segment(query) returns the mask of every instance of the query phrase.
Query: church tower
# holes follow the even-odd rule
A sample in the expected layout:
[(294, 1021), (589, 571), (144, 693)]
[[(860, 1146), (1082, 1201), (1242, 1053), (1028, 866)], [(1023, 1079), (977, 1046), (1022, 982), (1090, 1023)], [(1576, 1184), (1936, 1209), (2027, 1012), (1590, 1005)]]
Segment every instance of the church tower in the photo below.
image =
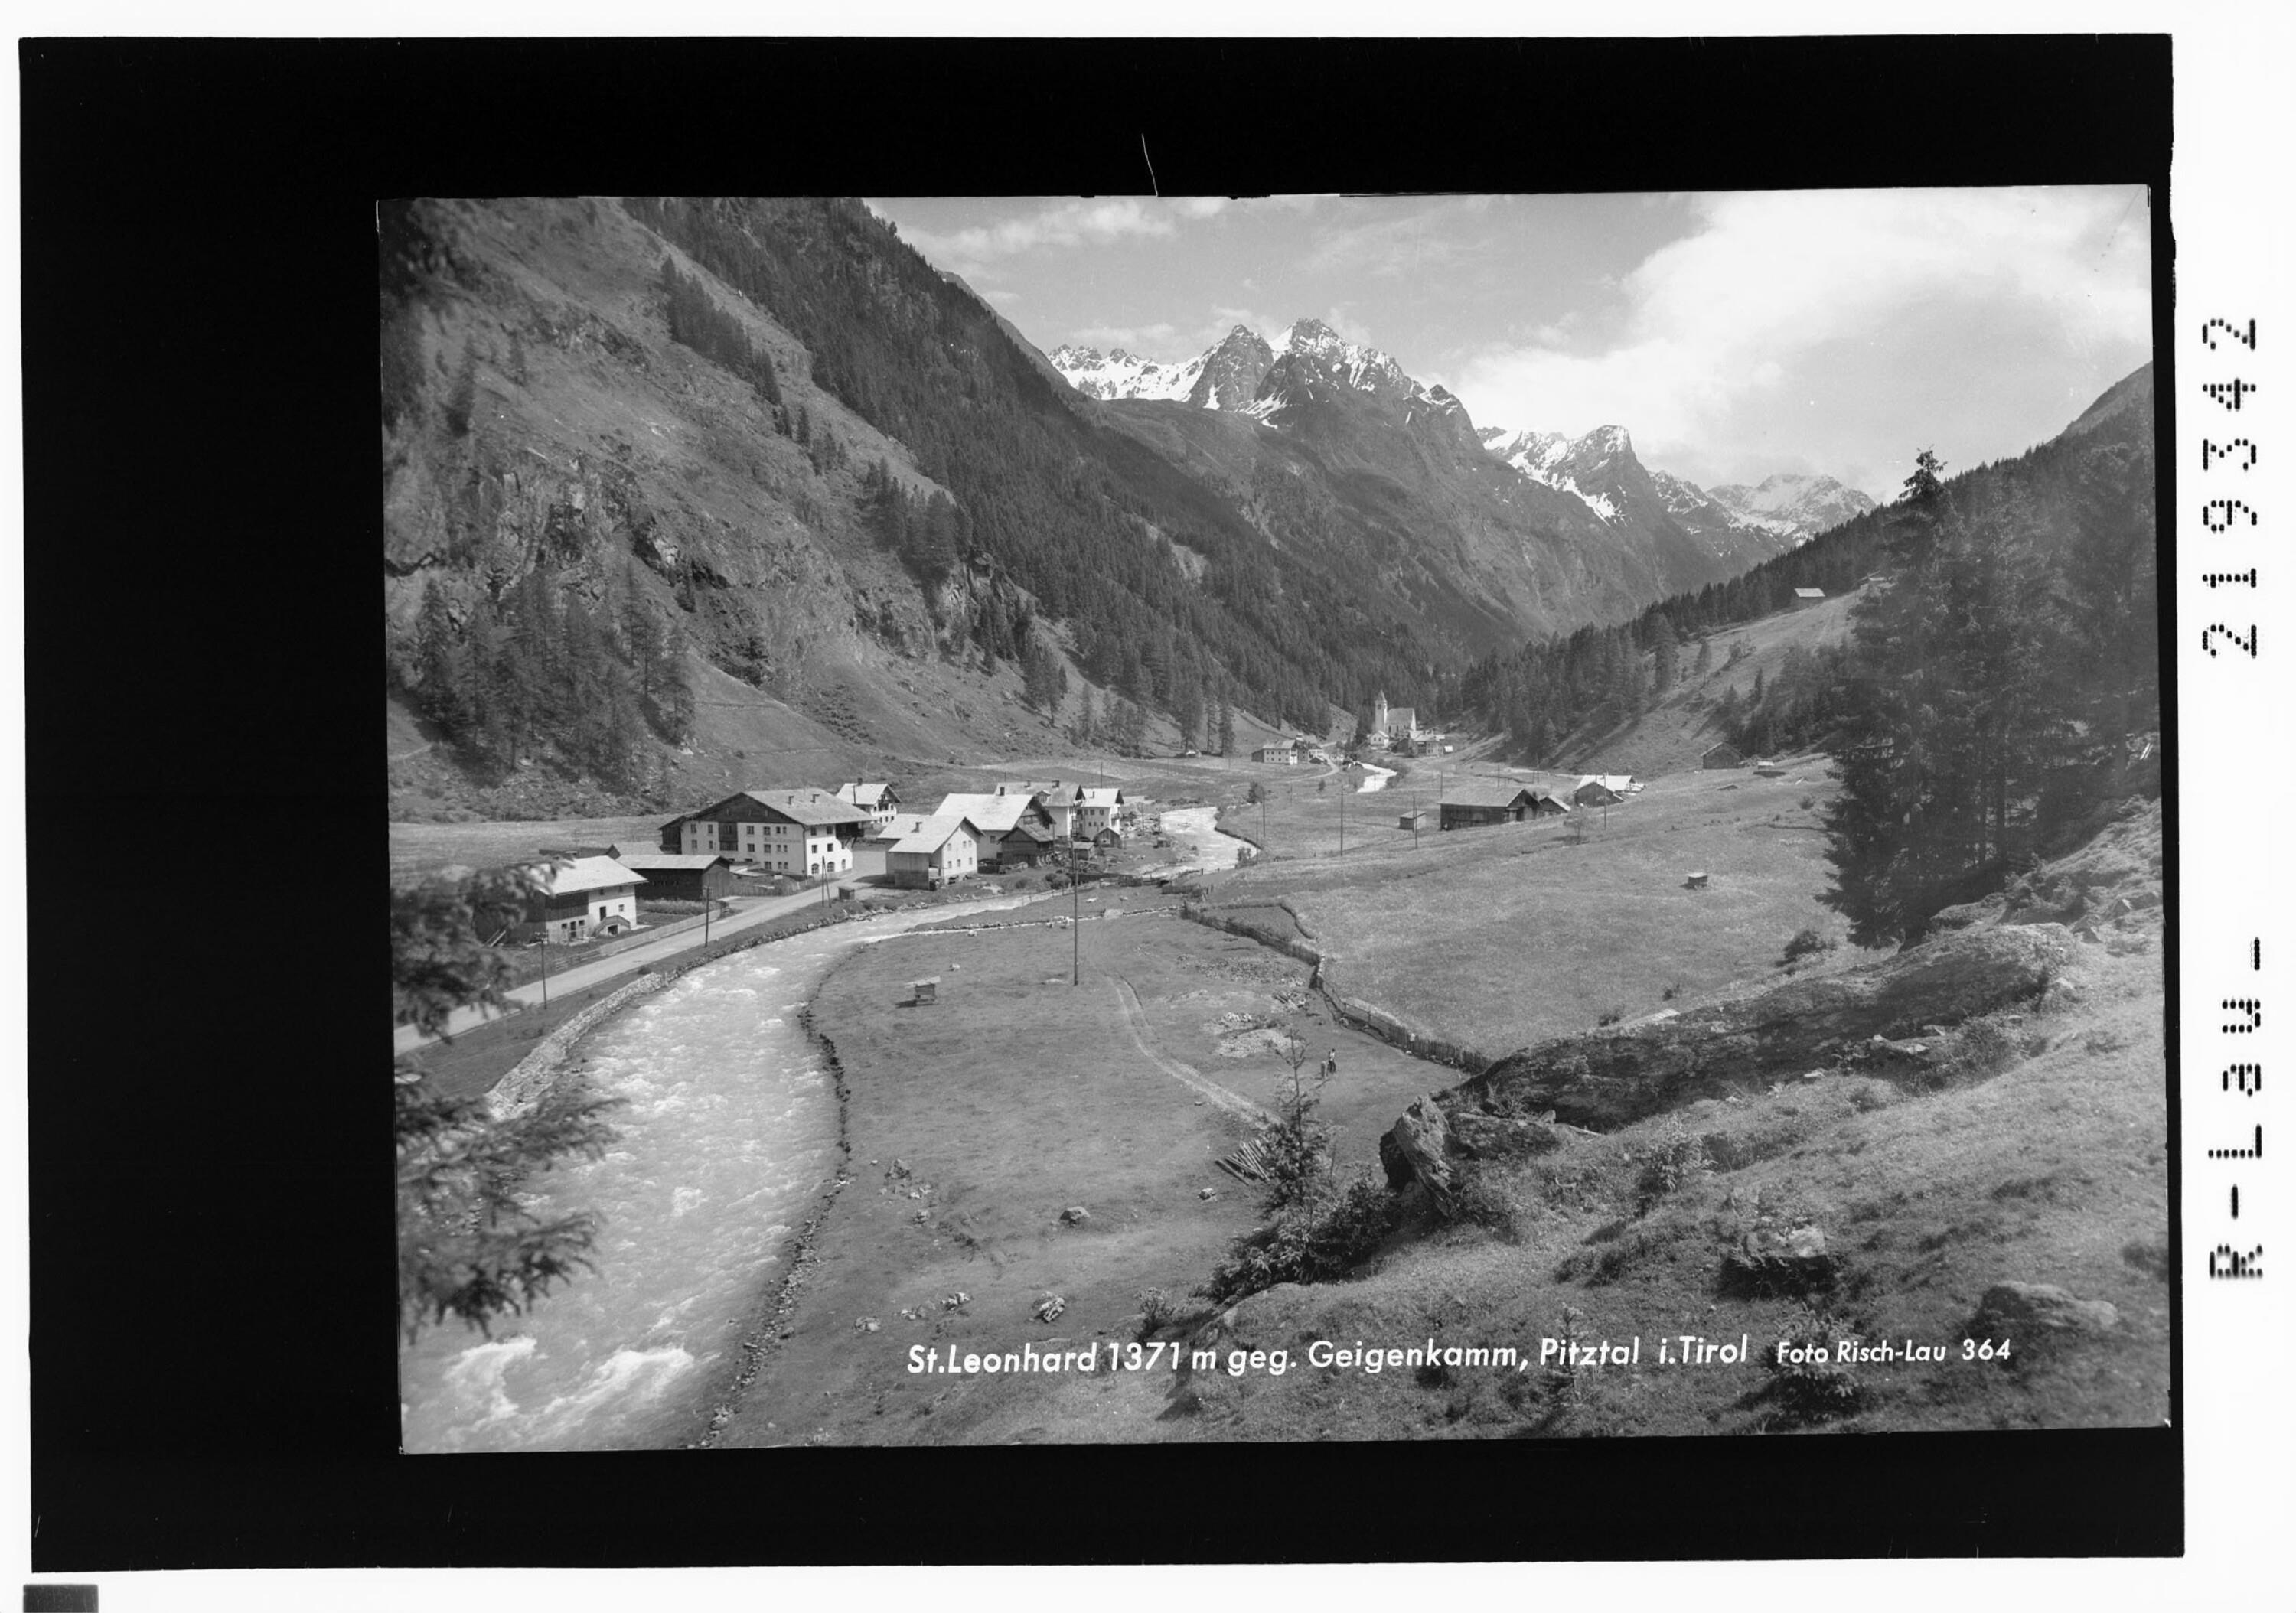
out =
[(1372, 732), (1384, 735), (1390, 728), (1390, 708), (1382, 689), (1377, 696), (1373, 711)]

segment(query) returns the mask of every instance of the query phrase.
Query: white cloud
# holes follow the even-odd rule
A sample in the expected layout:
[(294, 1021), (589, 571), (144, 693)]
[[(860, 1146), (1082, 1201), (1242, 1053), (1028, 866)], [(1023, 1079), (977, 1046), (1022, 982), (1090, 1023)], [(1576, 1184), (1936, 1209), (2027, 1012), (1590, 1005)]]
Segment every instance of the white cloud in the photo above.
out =
[(958, 273), (1002, 258), (1048, 247), (1068, 249), (1088, 245), (1104, 245), (1128, 239), (1169, 237), (1182, 220), (1200, 220), (1216, 216), (1228, 205), (1224, 198), (1190, 198), (1165, 201), (1152, 197), (1059, 201), (1042, 205), (1034, 212), (945, 233), (914, 228), (904, 232), (910, 242), (931, 260), (955, 267)]
[[(1645, 454), (1687, 451), (1710, 470), (1716, 461), (1776, 454), (1787, 435), (1825, 454), (1833, 398), (1853, 387), (1965, 414), (1974, 432), (2009, 358), (1998, 355), (2006, 331), (2026, 359), (2046, 348), (2072, 367), (2091, 360), (2116, 379), (2150, 347), (2149, 220), (2143, 192), (2120, 189), (1746, 192), (1695, 198), (1696, 233), (1656, 250), (1617, 284), (1623, 304), (1596, 339), (1564, 325), (1531, 332), (1529, 340), (1488, 349), (1459, 366), (1460, 385), (1477, 420), (1578, 433), (1606, 422), (1628, 424)], [(1788, 401), (1801, 413), (1790, 433), (1777, 410)], [(2028, 446), (2030, 438), (1990, 446), (1995, 454)]]

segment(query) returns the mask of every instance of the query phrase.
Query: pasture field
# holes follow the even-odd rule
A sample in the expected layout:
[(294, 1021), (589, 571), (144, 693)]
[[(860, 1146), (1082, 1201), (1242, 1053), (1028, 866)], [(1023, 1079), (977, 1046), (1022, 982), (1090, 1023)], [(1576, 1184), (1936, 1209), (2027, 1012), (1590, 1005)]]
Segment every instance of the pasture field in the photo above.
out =
[[(1740, 770), (1677, 774), (1654, 781), (1624, 805), (1531, 823), (1422, 833), (1417, 850), (1387, 815), (1380, 841), (1326, 857), (1275, 857), (1215, 885), (1212, 908), (1283, 902), (1326, 960), (1332, 989), (1370, 1003), (1493, 1058), (1546, 1036), (1593, 1028), (1607, 1013), (1630, 1018), (1692, 1003), (1777, 970), (1786, 941), (1806, 928), (1839, 942), (1847, 926), (1816, 899), (1828, 882), (1819, 814), (1834, 787), (1814, 760), (1770, 781)], [(1846, 967), (1857, 954), (1845, 944), (1821, 966)], [(1708, 873), (1705, 889), (1687, 888), (1690, 872)], [(1392, 787), (1355, 802), (1396, 796)]]

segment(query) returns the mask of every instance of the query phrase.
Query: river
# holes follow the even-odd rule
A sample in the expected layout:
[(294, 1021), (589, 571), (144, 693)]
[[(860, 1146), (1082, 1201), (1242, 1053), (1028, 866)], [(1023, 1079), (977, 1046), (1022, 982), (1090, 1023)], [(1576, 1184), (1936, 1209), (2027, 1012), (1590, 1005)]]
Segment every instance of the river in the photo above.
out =
[(1365, 775), (1357, 793), (1367, 793), (1383, 790), (1389, 780), (1397, 775), (1396, 770), (1391, 770), (1364, 764), (1361, 770)]
[(1210, 806), (1173, 809), (1160, 815), (1160, 831), (1174, 842), (1174, 850), (1185, 852), (1179, 866), (1209, 872), (1234, 868), (1243, 854), (1252, 851), (1250, 843), (1217, 829), (1217, 809)]
[(1021, 906), (1035, 897), (968, 902), (830, 927), (748, 950), (696, 970), (637, 1003), (594, 1036), (586, 1050), (592, 1086), (627, 1103), (612, 1118), (621, 1137), (608, 1155), (542, 1175), (526, 1203), (544, 1219), (586, 1208), (603, 1216), (594, 1273), (584, 1273), (488, 1339), (452, 1321), (430, 1329), (401, 1355), (402, 1442), (408, 1452), (657, 1448), (698, 1432), (708, 1408), (696, 1408), (741, 1342), (742, 1326), (786, 1268), (788, 1241), (836, 1173), (840, 1122), (833, 1084), (798, 1018), (832, 966), (853, 948), (936, 921)]

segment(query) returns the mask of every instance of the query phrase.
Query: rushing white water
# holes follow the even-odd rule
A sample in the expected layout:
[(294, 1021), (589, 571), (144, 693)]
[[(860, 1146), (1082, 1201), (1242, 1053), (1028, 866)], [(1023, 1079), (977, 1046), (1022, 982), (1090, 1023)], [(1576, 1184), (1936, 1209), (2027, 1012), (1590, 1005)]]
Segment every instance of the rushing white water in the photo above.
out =
[(828, 928), (757, 947), (699, 969), (640, 1003), (598, 1035), (588, 1050), (588, 1078), (597, 1093), (627, 1101), (611, 1118), (621, 1136), (610, 1154), (537, 1176), (528, 1202), (544, 1218), (588, 1208), (603, 1217), (594, 1273), (583, 1273), (488, 1339), (451, 1322), (430, 1329), (402, 1355), (402, 1440), (408, 1452), (652, 1448), (695, 1428), (695, 1401), (739, 1346), (742, 1323), (784, 1268), (787, 1242), (837, 1168), (838, 1114), (833, 1085), (797, 1017), (835, 962), (854, 947), (934, 921), (1022, 905), (1029, 897), (964, 903)]
[(1367, 793), (1383, 790), (1389, 780), (1396, 775), (1396, 771), (1374, 766), (1365, 763), (1362, 769), (1364, 778), (1357, 790), (1357, 793)]
[(1216, 828), (1217, 808), (1208, 806), (1173, 809), (1160, 815), (1160, 825), (1163, 832), (1176, 843), (1176, 849), (1184, 845), (1187, 849), (1186, 866), (1206, 871), (1223, 870), (1235, 867), (1242, 853), (1250, 850), (1250, 843)]

